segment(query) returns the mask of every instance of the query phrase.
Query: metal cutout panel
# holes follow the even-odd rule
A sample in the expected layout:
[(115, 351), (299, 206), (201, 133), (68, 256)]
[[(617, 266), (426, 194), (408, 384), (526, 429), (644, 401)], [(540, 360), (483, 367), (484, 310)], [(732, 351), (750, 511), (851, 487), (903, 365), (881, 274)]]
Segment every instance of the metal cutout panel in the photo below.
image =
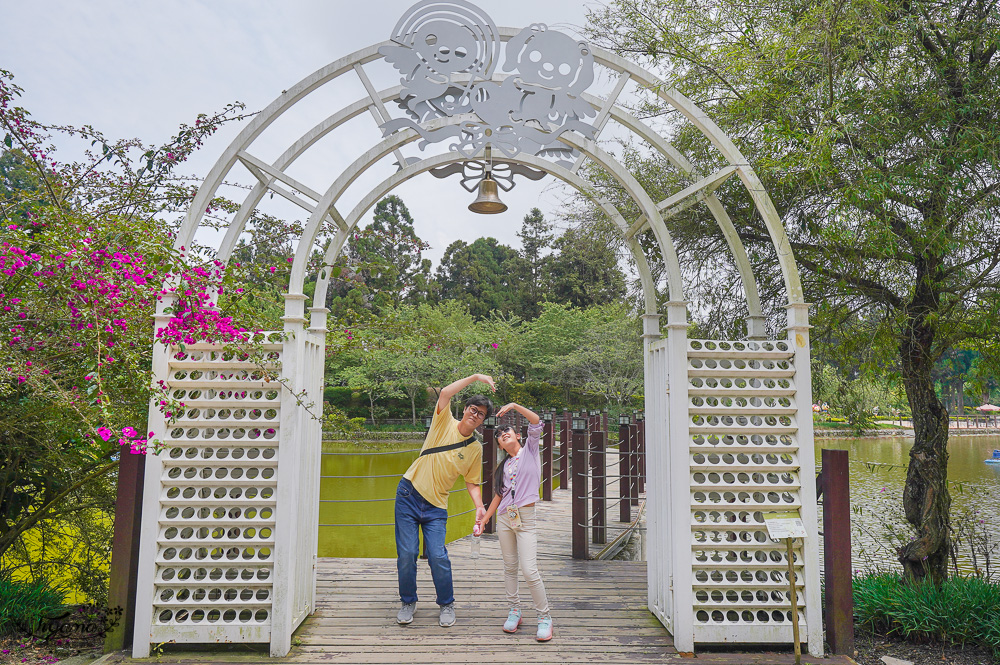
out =
[(161, 455), (160, 485), (155, 489), (159, 502), (150, 641), (204, 643), (220, 641), (265, 642), (270, 640), (273, 596), (276, 491), (279, 450), (280, 393), (278, 383), (267, 383), (264, 370), (277, 367), (281, 357), (281, 344), (266, 344), (267, 364), (263, 367), (208, 343), (170, 349), (166, 384), (170, 396), (184, 405), (160, 437), (170, 448)]
[[(788, 341), (736, 341), (688, 340), (687, 371), (689, 414), (691, 587), (693, 592), (694, 642), (791, 642), (792, 630), (787, 557), (784, 542), (773, 542), (768, 536), (763, 517), (764, 512), (802, 510), (801, 473), (813, 473), (812, 468), (804, 469), (801, 463), (797, 419), (795, 351)], [(804, 639), (810, 634), (806, 621), (805, 565), (818, 566), (818, 561), (806, 563), (801, 539), (793, 552), (797, 588), (800, 634)], [(806, 520), (811, 539), (817, 537), (814, 523)]]

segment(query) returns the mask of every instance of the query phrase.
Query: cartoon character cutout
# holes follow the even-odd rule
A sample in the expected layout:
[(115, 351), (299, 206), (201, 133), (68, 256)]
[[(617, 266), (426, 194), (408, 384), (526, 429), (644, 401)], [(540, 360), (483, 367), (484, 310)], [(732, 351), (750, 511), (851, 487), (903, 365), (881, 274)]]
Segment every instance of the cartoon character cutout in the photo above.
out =
[[(421, 150), (429, 143), (453, 140), (449, 148), (472, 158), (488, 144), (511, 157), (520, 152), (572, 159), (575, 151), (558, 141), (561, 134), (572, 129), (593, 139), (597, 129), (583, 121), (597, 112), (580, 97), (594, 80), (594, 61), (589, 45), (538, 23), (527, 27), (508, 42), (504, 70), (515, 73), (501, 82), (491, 80), (499, 58), (501, 41), (497, 27), (488, 15), (465, 0), (421, 0), (395, 26), (391, 43), (378, 50), (401, 75), (402, 90), (397, 101), (408, 117), (391, 120), (382, 125), (383, 135), (410, 128), (422, 137)], [(470, 113), (462, 122), (431, 129), (426, 126), (427, 121)]]
[(543, 24), (534, 24), (523, 30), (508, 43), (504, 71), (516, 71), (515, 75), (504, 81), (504, 87), (511, 90), (505, 95), (516, 98), (517, 103), (510, 106), (512, 121), (549, 130), (557, 130), (573, 120), (579, 120), (596, 115), (596, 110), (581, 98), (581, 94), (594, 82), (594, 60), (589, 44), (576, 40), (561, 32), (550, 30)]
[[(544, 24), (533, 24), (516, 35), (507, 45), (507, 54), (503, 70), (516, 72), (501, 83), (485, 82), (477, 85), (473, 95), (473, 109), (492, 131), (491, 142), (508, 157), (521, 151), (567, 158), (573, 150), (558, 141), (560, 135), (571, 129), (591, 138), (597, 133), (593, 126), (583, 122), (584, 118), (596, 115), (596, 110), (579, 96), (594, 80), (594, 61), (589, 45), (585, 42), (579, 42), (562, 33), (550, 30)], [(476, 147), (462, 145), (458, 149), (467, 154)]]
[(402, 74), (401, 82), (404, 88), (400, 96), (401, 107), (418, 123), (467, 111), (471, 105), (470, 92), (477, 81), (487, 80), (493, 75), (500, 48), (499, 32), (490, 17), (465, 0), (423, 0), (412, 7), (393, 29), (393, 44), (381, 47), (378, 52)]

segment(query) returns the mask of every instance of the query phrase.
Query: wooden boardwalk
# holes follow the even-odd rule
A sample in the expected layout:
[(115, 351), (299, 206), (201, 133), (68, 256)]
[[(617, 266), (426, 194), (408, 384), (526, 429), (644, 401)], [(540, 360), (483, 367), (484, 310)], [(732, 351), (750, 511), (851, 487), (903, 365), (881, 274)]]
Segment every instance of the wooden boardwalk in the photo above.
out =
[[(562, 665), (666, 662), (675, 665), (699, 665), (731, 663), (794, 663), (792, 654), (700, 654), (694, 659), (677, 653), (670, 635), (647, 609), (645, 562), (613, 561), (581, 561), (571, 559), (571, 503), (569, 490), (554, 490), (552, 502), (538, 502), (539, 566), (550, 602), (555, 634), (549, 643), (538, 643), (534, 638), (535, 617), (530, 598), (522, 584), (522, 607), (526, 621), (515, 635), (503, 634), (501, 627), (507, 612), (499, 544), (495, 535), (483, 535), (481, 558), (472, 559), (469, 537), (448, 544), (455, 587), (457, 624), (441, 629), (428, 565), (418, 562), (418, 590), (421, 598), (412, 625), (400, 626), (395, 623), (398, 601), (395, 559), (361, 559), (323, 558), (318, 560), (317, 612), (306, 619), (295, 633), (291, 652), (283, 659), (268, 659), (265, 645), (221, 645), (213, 651), (196, 653), (166, 649), (158, 658), (144, 659), (163, 663), (267, 663), (300, 664), (320, 663), (368, 665), (461, 663)], [(608, 510), (608, 541), (621, 531), (617, 506)], [(819, 659), (803, 656), (803, 662), (831, 665), (847, 665), (853, 662), (845, 657)], [(118, 653), (107, 662), (135, 662)], [(591, 545), (592, 556), (604, 545)]]

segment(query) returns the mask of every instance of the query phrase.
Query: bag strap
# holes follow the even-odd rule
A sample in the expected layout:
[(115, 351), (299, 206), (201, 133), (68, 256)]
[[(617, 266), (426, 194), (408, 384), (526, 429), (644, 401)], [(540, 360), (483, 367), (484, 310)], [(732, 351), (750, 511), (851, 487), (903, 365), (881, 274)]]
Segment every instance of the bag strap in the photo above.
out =
[(433, 448), (422, 451), (419, 456), (420, 457), (431, 454), (439, 453), (464, 447), (476, 441), (476, 437), (474, 435), (463, 441), (443, 446)]

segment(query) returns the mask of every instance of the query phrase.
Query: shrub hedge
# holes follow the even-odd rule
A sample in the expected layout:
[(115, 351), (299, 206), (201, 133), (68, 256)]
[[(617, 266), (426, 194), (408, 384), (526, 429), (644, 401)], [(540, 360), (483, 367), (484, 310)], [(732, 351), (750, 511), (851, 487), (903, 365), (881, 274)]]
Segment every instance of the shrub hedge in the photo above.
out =
[(1000, 584), (977, 577), (955, 577), (948, 580), (939, 588), (931, 583), (905, 583), (898, 573), (872, 573), (855, 577), (853, 581), (854, 609), (856, 622), (882, 634), (899, 636), (908, 640), (926, 642), (943, 642), (961, 645), (972, 643), (992, 649), (994, 657), (1000, 657)]

